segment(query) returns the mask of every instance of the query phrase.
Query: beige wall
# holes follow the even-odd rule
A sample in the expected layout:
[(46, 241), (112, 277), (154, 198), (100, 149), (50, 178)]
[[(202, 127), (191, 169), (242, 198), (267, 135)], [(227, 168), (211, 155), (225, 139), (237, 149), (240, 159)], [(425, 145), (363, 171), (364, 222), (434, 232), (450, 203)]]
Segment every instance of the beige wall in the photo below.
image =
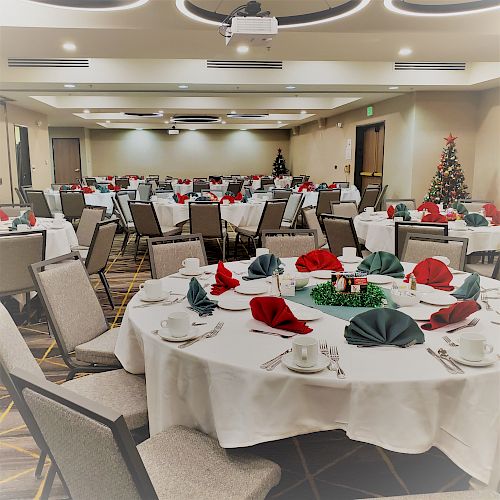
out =
[(122, 174), (136, 173), (141, 175), (158, 174), (162, 177), (168, 175), (183, 177), (205, 176), (218, 173), (229, 174), (234, 173), (249, 174), (258, 172), (270, 174), (278, 147), (282, 148), (286, 161), (289, 161), (289, 130), (242, 131), (238, 130), (224, 131), (182, 131), (178, 136), (169, 136), (165, 131), (147, 130), (90, 130), (93, 175)]

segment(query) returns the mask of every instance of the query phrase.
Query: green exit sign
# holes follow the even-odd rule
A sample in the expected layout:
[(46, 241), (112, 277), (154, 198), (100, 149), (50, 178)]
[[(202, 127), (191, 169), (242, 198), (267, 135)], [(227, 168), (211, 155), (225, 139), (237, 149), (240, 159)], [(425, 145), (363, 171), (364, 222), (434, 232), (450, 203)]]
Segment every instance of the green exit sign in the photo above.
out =
[(368, 106), (367, 109), (367, 117), (369, 117), (373, 116), (373, 106)]

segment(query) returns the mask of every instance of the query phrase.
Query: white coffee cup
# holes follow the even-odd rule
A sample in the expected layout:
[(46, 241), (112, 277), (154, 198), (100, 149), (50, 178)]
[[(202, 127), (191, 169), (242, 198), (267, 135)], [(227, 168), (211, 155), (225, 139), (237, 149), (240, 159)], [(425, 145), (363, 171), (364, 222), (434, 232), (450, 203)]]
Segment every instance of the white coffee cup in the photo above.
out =
[(352, 259), (356, 258), (357, 254), (357, 249), (354, 247), (343, 247), (342, 252), (342, 256), (345, 258)]
[(161, 325), (162, 328), (168, 328), (171, 336), (179, 338), (187, 336), (190, 330), (191, 313), (183, 311), (177, 311), (169, 314), (166, 320), (162, 320)]
[(257, 248), (256, 251), (256, 257), (269, 254), (270, 252), (268, 248), (262, 247), (264, 248)]
[(147, 298), (152, 299), (163, 298), (162, 296), (163, 290), (161, 281), (157, 279), (151, 279), (146, 281), (140, 285), (139, 289), (142, 290)]
[(200, 265), (200, 259), (198, 258), (187, 258), (182, 261), (182, 266), (188, 270), (193, 271), (199, 269)]
[(485, 355), (493, 352), (493, 347), (489, 344), (486, 343), (486, 338), (481, 334), (470, 332), (462, 334), (460, 338), (460, 356), (469, 361), (482, 361)]
[(313, 337), (303, 336), (293, 338), (292, 345), (292, 351), (294, 363), (298, 366), (306, 368), (317, 365), (319, 350), (318, 340)]
[(56, 221), (60, 221), (64, 220), (64, 214), (59, 212), (57, 212), (53, 214)]
[(364, 210), (365, 213), (370, 215), (370, 214), (374, 213), (374, 207), (366, 207)]
[(394, 222), (404, 222), (404, 217), (401, 217), (397, 216), (399, 217), (394, 217)]
[(18, 224), (17, 227), (17, 231), (22, 231), (20, 232), (27, 231), (31, 228), (30, 227), (28, 224)]

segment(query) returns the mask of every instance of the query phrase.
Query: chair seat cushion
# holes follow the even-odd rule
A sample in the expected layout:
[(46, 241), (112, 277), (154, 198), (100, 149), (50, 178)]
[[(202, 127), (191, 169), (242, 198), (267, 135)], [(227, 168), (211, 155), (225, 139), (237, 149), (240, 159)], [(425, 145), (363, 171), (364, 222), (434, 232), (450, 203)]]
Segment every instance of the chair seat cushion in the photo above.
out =
[(165, 236), (171, 236), (181, 234), (182, 230), (183, 229), (179, 227), (161, 226), (161, 231), (164, 237)]
[(79, 245), (72, 245), (71, 247), (71, 251), (88, 250), (89, 248), (89, 246)]
[(83, 362), (114, 366), (122, 366), (114, 354), (115, 346), (117, 339), (119, 328), (114, 328), (107, 331), (95, 338), (85, 343), (76, 346), (75, 351), (76, 359)]
[(122, 369), (118, 369), (89, 375), (77, 378), (61, 384), (66, 388), (93, 401), (96, 401), (118, 412), (123, 415), (129, 429), (136, 429), (147, 424), (147, 410), (146, 387), (144, 377), (131, 374)]
[(159, 498), (210, 500), (217, 499), (251, 500), (264, 499), (271, 488), (279, 483), (281, 474), (280, 467), (273, 462), (241, 451), (226, 450), (220, 447), (216, 440), (198, 431), (180, 426), (175, 426), (155, 435), (137, 446), (137, 448)]
[(465, 265), (465, 271), (470, 273), (477, 272), (479, 275), (487, 277), (492, 277), (495, 265), (495, 263), (483, 263), (477, 262), (479, 263), (470, 263)]
[(238, 227), (236, 228), (236, 232), (240, 233), (246, 236), (255, 236), (257, 233), (257, 226), (244, 226), (242, 227)]

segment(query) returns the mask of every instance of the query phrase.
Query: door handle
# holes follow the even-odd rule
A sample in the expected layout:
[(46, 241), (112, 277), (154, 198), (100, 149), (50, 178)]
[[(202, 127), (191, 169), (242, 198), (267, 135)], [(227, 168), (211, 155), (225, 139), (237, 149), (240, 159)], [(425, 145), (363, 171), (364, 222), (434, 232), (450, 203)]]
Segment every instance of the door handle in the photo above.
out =
[(80, 169), (76, 169), (73, 171), (78, 172), (80, 171)]

